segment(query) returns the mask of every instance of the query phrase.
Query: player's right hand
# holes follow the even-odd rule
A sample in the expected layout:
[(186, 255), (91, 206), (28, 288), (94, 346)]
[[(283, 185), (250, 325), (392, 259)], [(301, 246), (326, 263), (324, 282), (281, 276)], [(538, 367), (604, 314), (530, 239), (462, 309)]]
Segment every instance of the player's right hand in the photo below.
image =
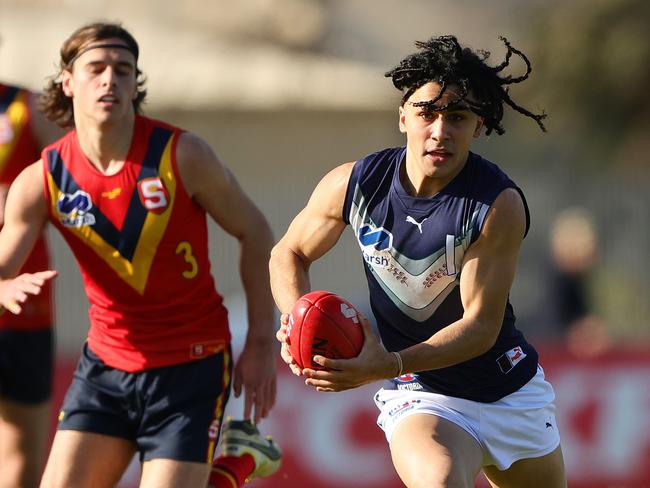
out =
[(12, 313), (17, 315), (22, 312), (22, 306), (28, 299), (30, 295), (39, 295), (45, 283), (57, 276), (58, 272), (54, 270), (48, 270), (35, 273), (24, 273), (12, 279), (4, 280), (0, 280), (0, 305)]
[(284, 362), (288, 364), (291, 370), (295, 375), (300, 376), (303, 374), (301, 369), (294, 360), (290, 352), (289, 347), (286, 341), (287, 337), (287, 331), (289, 320), (289, 314), (283, 313), (280, 318), (280, 329), (276, 333), (276, 338), (281, 344), (281, 356)]

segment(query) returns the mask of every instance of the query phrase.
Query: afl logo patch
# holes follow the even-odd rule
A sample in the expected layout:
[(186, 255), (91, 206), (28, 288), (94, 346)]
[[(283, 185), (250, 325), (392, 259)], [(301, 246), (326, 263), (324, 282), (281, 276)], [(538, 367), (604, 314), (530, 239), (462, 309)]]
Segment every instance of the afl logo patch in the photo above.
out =
[(151, 177), (142, 179), (138, 183), (138, 192), (141, 203), (148, 211), (159, 214), (165, 211), (169, 204), (169, 195), (160, 177)]

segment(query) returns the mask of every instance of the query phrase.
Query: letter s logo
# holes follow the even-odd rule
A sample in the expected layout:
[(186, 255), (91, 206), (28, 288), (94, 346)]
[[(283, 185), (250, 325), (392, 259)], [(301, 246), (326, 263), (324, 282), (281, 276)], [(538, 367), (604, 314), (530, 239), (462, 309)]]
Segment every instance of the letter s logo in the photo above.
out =
[(169, 197), (166, 189), (162, 181), (159, 177), (148, 177), (150, 178), (145, 178), (138, 182), (138, 191), (141, 202), (146, 209), (154, 213), (162, 213), (167, 207), (169, 203)]

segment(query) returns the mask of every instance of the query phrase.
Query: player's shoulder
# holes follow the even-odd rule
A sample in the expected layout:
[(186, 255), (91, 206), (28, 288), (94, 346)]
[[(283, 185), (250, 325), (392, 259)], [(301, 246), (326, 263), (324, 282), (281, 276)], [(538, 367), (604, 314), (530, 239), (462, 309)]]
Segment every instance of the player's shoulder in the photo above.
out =
[(341, 164), (328, 171), (322, 179), (320, 184), (337, 187), (346, 186), (355, 165), (354, 161)]
[(210, 186), (217, 189), (222, 185), (231, 185), (234, 177), (206, 140), (200, 136), (188, 131), (182, 131), (179, 135), (176, 147), (176, 164), (187, 191), (191, 195), (203, 190), (208, 191)]
[(23, 199), (28, 200), (32, 199), (32, 198), (41, 200), (44, 177), (43, 168), (43, 160), (39, 158), (39, 160), (25, 167), (12, 182), (11, 188), (11, 192), (21, 195)]
[(493, 182), (496, 183), (501, 182), (507, 185), (513, 185), (514, 183), (508, 174), (501, 166), (501, 165), (478, 154), (470, 151), (468, 158), (468, 164), (475, 179), (485, 182), (485, 187), (489, 183)]
[(191, 132), (184, 131), (180, 135), (177, 143), (176, 154), (177, 166), (183, 175), (192, 177), (192, 179), (200, 180), (202, 176), (208, 173), (215, 177), (226, 178), (228, 172), (226, 167), (207, 141), (201, 137)]
[(492, 208), (499, 210), (499, 215), (507, 215), (506, 222), (509, 218), (516, 222), (524, 221), (524, 235), (528, 232), (530, 225), (530, 212), (524, 192), (510, 176), (497, 164), (475, 153), (470, 153), (471, 174), (472, 184), (466, 186), (473, 197), (488, 204)]
[(147, 116), (140, 114), (136, 114), (136, 124), (164, 129), (171, 131), (179, 132), (183, 132), (183, 129), (164, 120)]
[(194, 160), (202, 156), (204, 156), (211, 151), (209, 146), (205, 140), (199, 136), (191, 132), (183, 131), (179, 136), (177, 146), (177, 155)]

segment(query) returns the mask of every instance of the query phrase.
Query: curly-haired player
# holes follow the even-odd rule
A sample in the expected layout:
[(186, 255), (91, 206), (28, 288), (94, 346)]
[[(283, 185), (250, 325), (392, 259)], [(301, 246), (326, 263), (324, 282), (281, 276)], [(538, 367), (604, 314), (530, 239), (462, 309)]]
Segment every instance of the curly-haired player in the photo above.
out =
[[(489, 53), (463, 47), (454, 36), (441, 36), (416, 44), (419, 49), (386, 74), (403, 94), (399, 110), (399, 129), (406, 134), (406, 146), (381, 150), (334, 169), (321, 180), (309, 201), (271, 253), (271, 282), (275, 300), (283, 315), (278, 338), (283, 344), (282, 356), (296, 374), (305, 375), (307, 384), (326, 392), (341, 391), (383, 379), (383, 387), (374, 395), (379, 412), (378, 422), (389, 441), (394, 467), (408, 487), (472, 487), (481, 468), (494, 487), (562, 488), (566, 486), (560, 439), (555, 418), (554, 393), (538, 363), (538, 354), (517, 328), (508, 295), (515, 275), (519, 249), (529, 227), (529, 211), (522, 191), (497, 165), (470, 151), (471, 142), (485, 132), (505, 133), (502, 124), (504, 104), (535, 121), (543, 131), (544, 114), (536, 115), (512, 101), (507, 87), (525, 80), (532, 69), (529, 60), (503, 37), (507, 52), (505, 60), (495, 67), (488, 64)], [(328, 370), (299, 369), (292, 359), (285, 341), (287, 316), (293, 305), (310, 287), (308, 271), (311, 263), (331, 249), (348, 224), (354, 232), (363, 258), (373, 312), (382, 343), (375, 338), (367, 320), (363, 319), (366, 341), (357, 359), (335, 360), (317, 356), (313, 359)], [(528, 66), (524, 75), (516, 77), (503, 74), (515, 54)]]

